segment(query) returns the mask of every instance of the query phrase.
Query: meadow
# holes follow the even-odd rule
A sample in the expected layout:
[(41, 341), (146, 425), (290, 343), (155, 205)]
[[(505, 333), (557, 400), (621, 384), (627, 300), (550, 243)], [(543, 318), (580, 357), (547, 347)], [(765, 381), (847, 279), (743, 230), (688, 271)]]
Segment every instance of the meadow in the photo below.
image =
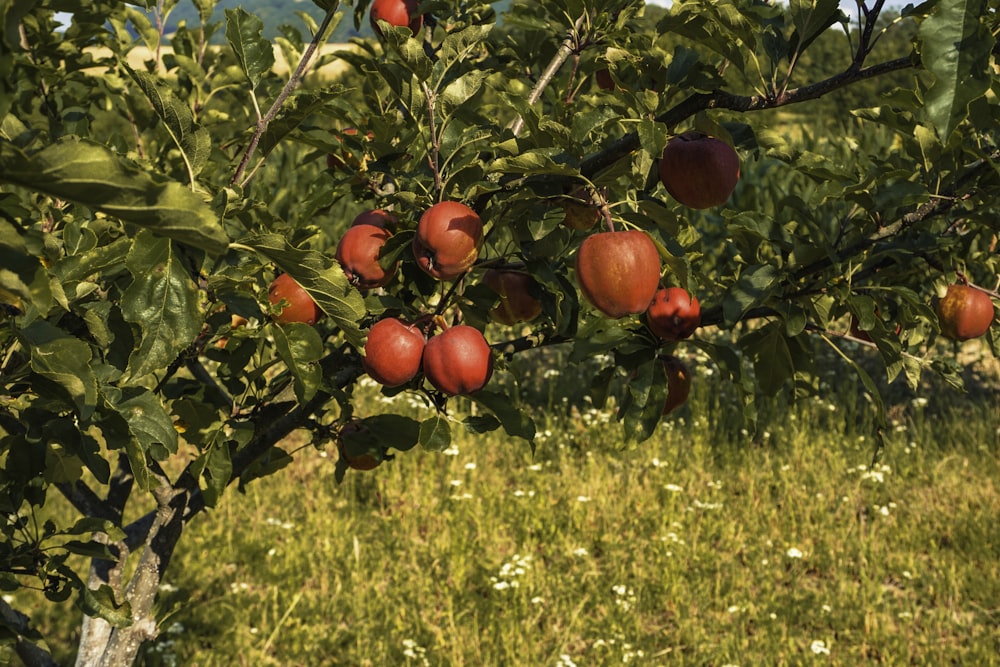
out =
[[(1000, 665), (1000, 463), (1000, 408), (995, 371), (972, 379), (977, 389), (964, 394), (932, 385), (921, 399), (896, 390), (887, 448), (874, 464), (870, 406), (850, 376), (832, 367), (822, 397), (770, 404), (757, 433), (746, 430), (711, 365), (695, 358), (696, 381), (689, 404), (642, 446), (625, 446), (610, 408), (598, 410), (570, 399), (580, 380), (549, 369), (537, 379), (539, 436), (534, 454), (526, 443), (500, 434), (457, 434), (447, 451), (407, 451), (370, 473), (351, 471), (339, 486), (334, 479), (335, 449), (290, 441), (286, 448), (302, 447), (290, 468), (227, 496), (218, 508), (190, 526), (161, 591), (162, 635), (142, 655), (148, 666), (310, 665), (379, 666), (497, 665), (562, 667), (600, 665)], [(43, 628), (72, 647), (79, 616), (69, 606), (40, 613)], [(375, 414), (386, 401), (369, 381), (363, 389), (365, 409)], [(421, 402), (406, 394), (391, 400), (416, 415), (426, 412)]]

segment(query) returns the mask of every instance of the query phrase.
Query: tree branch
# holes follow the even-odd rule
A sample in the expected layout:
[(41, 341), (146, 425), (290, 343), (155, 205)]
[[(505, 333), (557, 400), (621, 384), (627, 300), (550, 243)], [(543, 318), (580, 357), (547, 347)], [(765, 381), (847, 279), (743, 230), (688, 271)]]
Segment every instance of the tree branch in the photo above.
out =
[[(773, 97), (760, 95), (745, 96), (735, 95), (722, 90), (706, 93), (693, 94), (655, 119), (670, 128), (701, 111), (712, 109), (723, 109), (741, 112), (750, 112), (772, 109), (816, 99), (836, 90), (863, 80), (874, 78), (893, 72), (917, 66), (918, 62), (912, 57), (904, 57), (856, 70), (850, 69), (822, 81), (783, 92)], [(638, 132), (633, 132), (620, 138), (601, 152), (587, 158), (581, 163), (580, 174), (589, 179), (639, 148), (640, 142)]]
[(46, 650), (25, 638), (35, 634), (30, 627), (30, 618), (24, 614), (12, 608), (4, 599), (0, 597), (0, 621), (3, 625), (12, 630), (18, 635), (15, 644), (15, 652), (22, 662), (28, 667), (58, 667), (58, 664)]
[(296, 68), (272, 105), (259, 121), (238, 167), (230, 181), (230, 185), (238, 184), (242, 187), (246, 186), (249, 180), (243, 180), (250, 161), (270, 123), (276, 116), (281, 107), (297, 86), (304, 74), (314, 54), (320, 45), (326, 38), (326, 32), (335, 13), (337, 2), (332, 9), (328, 10), (316, 32), (303, 54)]
[[(587, 14), (582, 14), (576, 21), (557, 51), (555, 55), (542, 73), (531, 92), (527, 101), (529, 105), (535, 104), (540, 98), (543, 92), (561, 68), (567, 59), (577, 50), (579, 42), (579, 34)], [(522, 131), (525, 122), (523, 116), (519, 115), (511, 125), (511, 132), (516, 136)]]

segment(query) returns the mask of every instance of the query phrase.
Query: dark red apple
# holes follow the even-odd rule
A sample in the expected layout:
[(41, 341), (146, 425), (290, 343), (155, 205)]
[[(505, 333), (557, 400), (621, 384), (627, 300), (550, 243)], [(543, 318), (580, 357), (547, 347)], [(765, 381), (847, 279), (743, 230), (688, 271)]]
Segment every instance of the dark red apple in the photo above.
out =
[(992, 300), (986, 292), (965, 284), (953, 284), (948, 287), (946, 295), (937, 301), (936, 308), (942, 335), (952, 340), (963, 341), (983, 336), (991, 326), (995, 315)]
[(595, 79), (598, 85), (602, 90), (611, 91), (615, 90), (616, 85), (608, 68), (599, 69), (595, 74)]
[(311, 297), (289, 274), (285, 273), (278, 276), (270, 285), (268, 295), (269, 301), (273, 306), (285, 302), (284, 306), (273, 318), (280, 324), (299, 322), (311, 325), (316, 323), (322, 316), (322, 311)]
[(387, 387), (399, 386), (412, 380), (420, 370), (422, 357), (425, 345), (425, 336), (418, 327), (398, 319), (389, 317), (381, 320), (374, 324), (369, 331), (365, 346), (363, 364), (366, 371), (374, 380)]
[(679, 287), (670, 287), (657, 291), (652, 302), (646, 312), (646, 320), (651, 331), (660, 338), (669, 341), (677, 341), (690, 337), (700, 325), (700, 305), (696, 297), (691, 296), (687, 291)]
[(367, 225), (372, 225), (392, 230), (398, 226), (398, 218), (391, 213), (381, 209), (374, 209), (365, 211), (357, 215), (353, 221), (351, 226)]
[(687, 132), (669, 140), (658, 163), (659, 177), (669, 194), (681, 204), (694, 209), (704, 209), (721, 205), (727, 201), (735, 188), (740, 176), (740, 160), (735, 150), (720, 139), (696, 132)]
[(417, 12), (420, 0), (373, 0), (369, 10), (369, 15), (371, 26), (379, 37), (383, 36), (378, 23), (379, 19), (397, 27), (408, 26), (415, 36), (423, 26), (423, 16)]
[(662, 414), (666, 415), (685, 404), (690, 394), (691, 380), (690, 372), (680, 359), (672, 355), (661, 357), (668, 380), (668, 394)]
[(456, 325), (430, 338), (425, 345), (423, 359), (423, 368), (425, 376), (432, 385), (443, 393), (450, 395), (467, 395), (482, 389), (490, 379), (493, 369), (493, 359), (490, 346), (480, 331), (468, 325)]
[(507, 270), (502, 270), (491, 268), (484, 273), (483, 282), (499, 295), (500, 299), (499, 304), (491, 310), (490, 315), (494, 321), (508, 325), (530, 321), (537, 317), (542, 311), (542, 305), (538, 298), (534, 295), (540, 288), (537, 282), (531, 275), (519, 271)]
[(359, 217), (366, 216), (382, 224), (372, 224), (356, 219), (353, 225), (348, 228), (338, 243), (335, 255), (350, 283), (362, 289), (370, 289), (384, 286), (390, 282), (396, 273), (396, 265), (386, 270), (379, 261), (379, 253), (391, 235), (384, 225), (383, 219), (377, 214), (388, 215), (383, 211), (372, 211)]
[(607, 316), (616, 319), (632, 313), (643, 313), (648, 309), (659, 286), (661, 265), (657, 248), (649, 236), (641, 230), (595, 233), (583, 240), (576, 257), (576, 277), (582, 293), (592, 305)]
[(580, 188), (572, 193), (573, 199), (564, 204), (564, 214), (563, 225), (571, 229), (582, 231), (590, 230), (601, 218), (601, 209), (593, 203), (590, 193), (585, 188)]
[(478, 214), (466, 205), (453, 201), (445, 201), (435, 204), (425, 211), (418, 223), (412, 247), (418, 266), (430, 275), (441, 280), (455, 279), (465, 273), (477, 259), (479, 248), (483, 240), (483, 224)]
[(338, 432), (337, 445), (339, 455), (350, 468), (362, 471), (368, 471), (378, 467), (383, 461), (384, 451), (376, 453), (370, 451), (361, 453), (349, 454), (347, 450), (364, 448), (364, 441), (370, 439), (370, 430), (359, 420), (355, 419), (344, 424)]

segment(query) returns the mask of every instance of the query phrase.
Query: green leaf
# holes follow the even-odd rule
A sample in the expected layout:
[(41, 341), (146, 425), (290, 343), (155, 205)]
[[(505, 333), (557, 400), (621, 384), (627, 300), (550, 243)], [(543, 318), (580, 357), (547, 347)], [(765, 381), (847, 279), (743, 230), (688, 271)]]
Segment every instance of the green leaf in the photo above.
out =
[(439, 100), (450, 110), (466, 102), (478, 92), (489, 72), (477, 70), (473, 70), (450, 82), (440, 93)]
[(110, 541), (117, 541), (125, 539), (125, 533), (116, 525), (112, 522), (108, 520), (95, 517), (83, 517), (76, 522), (73, 526), (60, 532), (66, 535), (81, 535), (93, 533), (105, 533)]
[(273, 336), (278, 354), (292, 375), (294, 392), (300, 404), (307, 402), (316, 394), (322, 382), (322, 371), (318, 363), (323, 354), (323, 341), (314, 327), (303, 323), (290, 323), (285, 325), (271, 324), (267, 332)]
[(86, 615), (103, 619), (114, 627), (120, 628), (129, 627), (132, 623), (131, 605), (127, 602), (120, 604), (116, 602), (113, 590), (107, 584), (103, 584), (95, 590), (84, 586), (77, 604)]
[(170, 416), (160, 400), (150, 390), (130, 388), (125, 393), (113, 388), (106, 387), (103, 391), (112, 419), (106, 419), (102, 425), (106, 438), (117, 446), (124, 445), (134, 477), (141, 488), (149, 490), (155, 481), (149, 469), (149, 459), (160, 460), (177, 451), (178, 436)]
[[(361, 433), (369, 433), (380, 448), (393, 448), (400, 451), (408, 451), (417, 445), (421, 438), (421, 423), (411, 418), (395, 414), (388, 413), (367, 417), (361, 420), (363, 427)], [(349, 450), (350, 455), (356, 453)]]
[(843, 17), (840, 8), (840, 0), (790, 0), (789, 8), (795, 28), (791, 41), (794, 50), (800, 53), (806, 49), (819, 35)]
[(20, 331), (20, 336), (23, 343), (30, 351), (30, 364), (33, 371), (53, 382), (65, 392), (80, 418), (86, 420), (92, 415), (96, 407), (98, 396), (96, 378), (90, 364), (92, 357), (90, 346), (44, 320), (37, 320)]
[(294, 95), (288, 99), (274, 120), (270, 122), (259, 143), (259, 148), (263, 155), (267, 155), (286, 137), (302, 124), (309, 117), (324, 111), (330, 102), (342, 97), (344, 93), (343, 85), (329, 85), (318, 91), (304, 91)]
[(247, 12), (241, 7), (225, 10), (226, 22), (225, 35), (242, 69), (254, 88), (258, 86), (263, 75), (273, 67), (275, 61), (272, 44), (263, 37), (263, 23), (260, 18)]
[(180, 151), (183, 158), (192, 183), (206, 163), (211, 151), (211, 136), (209, 132), (195, 123), (193, 115), (189, 107), (174, 95), (172, 91), (160, 84), (155, 77), (146, 72), (133, 70), (125, 62), (122, 66), (136, 83), (149, 101), (173, 141)]
[(338, 263), (315, 251), (299, 249), (291, 245), (284, 236), (277, 234), (266, 234), (252, 237), (242, 242), (277, 265), (281, 271), (288, 273), (305, 289), (324, 312), (335, 321), (349, 342), (359, 348), (363, 346), (364, 336), (359, 327), (359, 323), (366, 313), (366, 306), (360, 292), (351, 286)]
[(787, 380), (792, 378), (795, 370), (792, 353), (785, 334), (785, 327), (780, 321), (773, 321), (743, 336), (740, 341), (741, 346), (753, 361), (757, 384), (766, 395), (773, 395), (780, 391)]
[(668, 396), (668, 383), (663, 362), (655, 357), (639, 366), (628, 384), (628, 394), (622, 405), (623, 413), (623, 430), (627, 439), (632, 442), (643, 442), (652, 436), (662, 417), (663, 409)]
[(419, 432), (419, 444), (426, 449), (433, 451), (442, 451), (450, 446), (451, 442), (451, 431), (449, 422), (444, 417), (431, 417), (421, 422)]
[(206, 200), (181, 184), (167, 179), (159, 174), (145, 171), (136, 164), (114, 153), (104, 145), (74, 137), (66, 137), (28, 156), (7, 141), (0, 141), (0, 181), (22, 186), (30, 190), (82, 205), (214, 254), (221, 254), (228, 247), (228, 239), (216, 215)]
[(472, 394), (470, 398), (493, 413), (499, 420), (505, 431), (509, 435), (522, 438), (529, 442), (533, 442), (536, 434), (536, 427), (531, 417), (512, 402), (510, 397), (502, 393), (486, 390), (482, 390)]
[(987, 14), (985, 0), (940, 0), (930, 16), (921, 23), (918, 33), (921, 49), (921, 62), (934, 76), (934, 82), (925, 97), (925, 112), (935, 127), (942, 142), (946, 143), (954, 130), (967, 117), (969, 103), (986, 94), (990, 86), (990, 56), (995, 40), (981, 19)]
[(125, 320), (138, 326), (142, 332), (141, 341), (129, 358), (128, 373), (135, 378), (165, 368), (191, 344), (201, 331), (202, 319), (199, 309), (197, 286), (182, 266), (172, 242), (168, 239), (155, 237), (150, 232), (142, 232), (136, 238), (126, 260), (126, 266), (135, 279), (122, 296), (121, 310)]

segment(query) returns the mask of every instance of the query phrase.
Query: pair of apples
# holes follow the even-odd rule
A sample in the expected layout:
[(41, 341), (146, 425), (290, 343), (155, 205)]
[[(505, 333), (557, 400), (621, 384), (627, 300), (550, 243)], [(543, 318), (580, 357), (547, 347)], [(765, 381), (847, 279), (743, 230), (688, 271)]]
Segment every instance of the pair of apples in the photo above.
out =
[[(419, 267), (430, 275), (440, 280), (452, 280), (464, 274), (476, 260), (483, 238), (483, 224), (478, 214), (466, 205), (452, 201), (443, 201), (429, 207), (420, 218), (412, 244), (412, 249)], [(392, 280), (398, 268), (398, 263), (388, 267), (384, 267), (378, 256), (391, 235), (389, 229), (399, 222), (393, 214), (379, 209), (364, 212), (357, 216), (338, 243), (335, 255), (349, 281), (359, 289), (371, 289), (385, 286)]]

